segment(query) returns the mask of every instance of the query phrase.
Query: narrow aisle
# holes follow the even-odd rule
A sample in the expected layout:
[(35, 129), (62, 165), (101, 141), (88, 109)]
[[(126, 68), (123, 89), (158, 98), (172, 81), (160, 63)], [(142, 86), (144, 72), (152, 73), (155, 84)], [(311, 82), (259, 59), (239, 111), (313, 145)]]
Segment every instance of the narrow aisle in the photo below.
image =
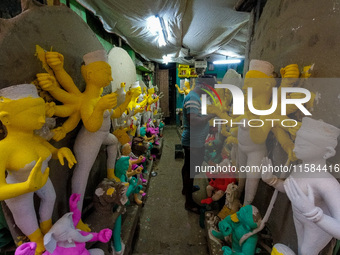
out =
[[(163, 254), (182, 255), (196, 254), (207, 255), (208, 251), (205, 232), (199, 225), (199, 215), (188, 212), (184, 208), (185, 199), (181, 192), (182, 188), (181, 170), (183, 163), (183, 159), (175, 159), (175, 144), (179, 144), (180, 142), (175, 126), (166, 126), (164, 132), (164, 145), (162, 155), (159, 163), (154, 169), (159, 175), (150, 179), (150, 184), (147, 195), (148, 197), (144, 206), (140, 220), (140, 231), (139, 236), (135, 245), (134, 255), (146, 255)], [(195, 194), (195, 197), (203, 197), (205, 187), (201, 187), (201, 193)]]

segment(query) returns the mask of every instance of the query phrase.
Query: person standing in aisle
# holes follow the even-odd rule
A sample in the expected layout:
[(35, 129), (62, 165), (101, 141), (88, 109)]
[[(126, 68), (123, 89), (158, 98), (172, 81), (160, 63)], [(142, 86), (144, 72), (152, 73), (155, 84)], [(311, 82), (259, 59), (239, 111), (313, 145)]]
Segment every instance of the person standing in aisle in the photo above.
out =
[(194, 213), (200, 214), (200, 206), (196, 203), (194, 201), (191, 194), (198, 189), (194, 190), (194, 178), (190, 178), (195, 176), (195, 166), (201, 166), (204, 159), (204, 154), (205, 150), (204, 148), (205, 140), (208, 134), (209, 128), (209, 120), (217, 115), (212, 114), (204, 115), (201, 114), (201, 95), (205, 93), (205, 90), (210, 90), (209, 87), (213, 87), (218, 82), (212, 77), (203, 76), (196, 79), (196, 84), (194, 89), (190, 91), (188, 95), (184, 98), (183, 115), (183, 123), (184, 129), (182, 135), (182, 145), (184, 149), (185, 158), (184, 159), (184, 164), (182, 170), (182, 177), (183, 185), (182, 194), (185, 195), (185, 209)]

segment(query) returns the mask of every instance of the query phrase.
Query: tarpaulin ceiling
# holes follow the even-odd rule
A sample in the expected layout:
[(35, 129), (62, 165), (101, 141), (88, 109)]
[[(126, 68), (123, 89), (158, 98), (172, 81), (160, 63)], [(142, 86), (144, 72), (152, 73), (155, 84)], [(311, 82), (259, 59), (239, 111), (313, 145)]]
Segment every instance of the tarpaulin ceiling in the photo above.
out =
[[(146, 59), (161, 63), (165, 54), (172, 58), (170, 62), (187, 63), (190, 58), (197, 59), (203, 59), (208, 56), (212, 56), (215, 54), (221, 55), (221, 58), (225, 59), (224, 55), (230, 51), (242, 56), (245, 54), (246, 41), (248, 40), (248, 27), (249, 13), (234, 11), (235, 0), (119, 0), (77, 0), (80, 4), (93, 13), (102, 21), (104, 29), (108, 32), (116, 34), (124, 40), (137, 52)], [(154, 15), (157, 15), (162, 18), (167, 29), (167, 41), (165, 46), (159, 46), (157, 36), (152, 35), (147, 28), (147, 18)]]

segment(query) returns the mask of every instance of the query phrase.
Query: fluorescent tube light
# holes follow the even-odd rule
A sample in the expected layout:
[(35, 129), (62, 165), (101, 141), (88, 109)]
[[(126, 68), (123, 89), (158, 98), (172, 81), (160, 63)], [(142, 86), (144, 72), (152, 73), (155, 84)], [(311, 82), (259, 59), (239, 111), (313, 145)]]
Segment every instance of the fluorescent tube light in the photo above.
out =
[(241, 56), (237, 54), (236, 53), (231, 51), (219, 50), (218, 53), (229, 57), (232, 58), (241, 58)]
[(226, 59), (228, 60), (223, 60), (213, 61), (213, 64), (217, 65), (222, 64), (236, 64), (241, 62), (241, 60), (239, 59)]

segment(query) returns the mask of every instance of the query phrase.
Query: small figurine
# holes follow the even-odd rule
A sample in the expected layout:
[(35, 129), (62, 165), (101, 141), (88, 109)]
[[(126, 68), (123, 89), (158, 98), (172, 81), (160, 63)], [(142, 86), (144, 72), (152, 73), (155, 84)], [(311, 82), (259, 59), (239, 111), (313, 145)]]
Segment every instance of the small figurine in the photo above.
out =
[(143, 156), (142, 155), (140, 156), (136, 159), (132, 157), (131, 156), (131, 145), (128, 143), (127, 143), (122, 146), (121, 152), (123, 156), (129, 156), (130, 158), (131, 165), (132, 164), (139, 164), (145, 162), (146, 158)]
[(240, 193), (237, 185), (233, 183), (230, 183), (227, 188), (226, 193), (225, 191), (226, 197), (225, 204), (221, 211), (219, 212), (217, 216), (222, 220), (229, 215), (236, 213), (242, 206), (242, 205), (239, 199)]
[(159, 128), (158, 127), (156, 128), (153, 123), (151, 119), (150, 118), (146, 125), (146, 132), (153, 137), (154, 137), (154, 141), (155, 145), (159, 145), (159, 140), (158, 136), (159, 132)]
[[(132, 160), (130, 159), (131, 147), (128, 143), (122, 146), (122, 156), (117, 160), (115, 170), (115, 175), (119, 178), (121, 182), (129, 182), (130, 184), (131, 179), (135, 179), (134, 175), (142, 174), (141, 173), (143, 168), (142, 167), (138, 167), (134, 170), (132, 170), (132, 164), (136, 164), (140, 163), (144, 160), (144, 156), (140, 156), (138, 160)], [(134, 199), (137, 204), (141, 205), (142, 201), (138, 198), (138, 194), (143, 193), (142, 189), (142, 185), (138, 185), (133, 191), (134, 195)]]
[(236, 213), (228, 216), (218, 224), (220, 232), (215, 231), (213, 230), (212, 232), (214, 236), (222, 240), (231, 235), (232, 241), (232, 248), (225, 246), (222, 247), (223, 255), (254, 255), (255, 253), (257, 241), (258, 238), (256, 234), (249, 236), (242, 244), (240, 241), (244, 235), (245, 235), (256, 230), (256, 229), (260, 224), (262, 219), (257, 208), (251, 205), (247, 205), (243, 207)]
[(146, 111), (143, 115), (143, 124), (146, 124), (149, 120), (149, 119), (153, 120), (154, 119), (153, 116), (155, 111), (157, 111), (157, 105), (160, 98), (160, 96), (157, 96), (155, 93), (155, 88), (158, 88), (152, 85), (150, 81), (149, 85), (147, 97), (147, 104)]
[[(85, 246), (86, 242), (99, 241), (105, 243), (110, 240), (112, 233), (111, 229), (104, 229), (97, 233), (91, 233), (80, 231), (75, 227), (80, 219), (81, 213), (77, 208), (77, 203), (80, 199), (80, 194), (72, 194), (70, 198), (70, 206), (71, 212), (67, 213), (56, 222), (44, 237), (44, 243), (46, 250), (42, 255), (64, 255), (68, 254), (77, 255), (100, 255), (104, 254), (102, 250), (98, 249), (93, 249), (87, 250)], [(16, 255), (27, 255), (34, 254), (35, 245), (31, 243), (25, 243), (16, 250)]]
[[(202, 200), (201, 203), (204, 204), (210, 204), (214, 201), (217, 201), (222, 198), (227, 191), (228, 186), (231, 184), (236, 183), (236, 179), (229, 174), (221, 174), (219, 172), (217, 178), (215, 178), (214, 174), (209, 175), (210, 178), (212, 178), (206, 188), (208, 198)], [(230, 163), (228, 159), (224, 159), (219, 165), (221, 167), (230, 166)]]
[[(48, 178), (49, 174), (48, 162), (52, 159), (58, 159), (62, 166), (66, 157), (68, 163), (70, 169), (76, 162), (75, 158), (70, 149), (65, 147), (58, 149), (54, 147), (44, 139), (34, 134), (34, 130), (40, 129), (45, 124), (45, 103), (43, 99), (39, 97), (35, 86), (31, 84), (22, 84), (0, 89), (0, 119), (7, 131), (7, 135), (4, 139), (0, 141), (0, 160), (2, 168), (2, 173), (0, 189), (0, 199), (4, 200), (13, 215), (14, 220), (19, 229), (33, 242), (37, 242), (37, 254), (41, 254), (45, 249), (43, 243), (43, 234), (46, 234), (52, 226), (52, 215), (56, 196), (52, 181)], [(37, 218), (33, 198), (35, 193), (40, 199), (40, 206), (39, 213), (40, 227)]]
[(165, 124), (163, 121), (160, 121), (158, 128), (159, 126), (159, 133), (160, 137), (163, 137), (163, 131)]
[(128, 133), (131, 139), (136, 136), (137, 133), (140, 128), (140, 122), (139, 117), (140, 113), (138, 113), (128, 118), (126, 123), (129, 128), (128, 131)]
[[(139, 178), (142, 182), (143, 184), (147, 182), (146, 178), (145, 180), (143, 174), (143, 173), (147, 171), (144, 169), (145, 161), (146, 161), (146, 157), (142, 156), (142, 155), (137, 158), (132, 152), (130, 143), (127, 148), (127, 145), (126, 148), (125, 155), (130, 157), (130, 161), (132, 164), (131, 168), (132, 168), (133, 171), (141, 171), (140, 175), (139, 173)], [(147, 193), (143, 193), (142, 196), (145, 196), (146, 194)]]
[(221, 154), (223, 144), (222, 143), (219, 139), (216, 139), (214, 138), (208, 142), (206, 140), (205, 147), (205, 161), (209, 164), (214, 165), (220, 163), (222, 160), (223, 162)]
[(155, 139), (155, 135), (150, 136), (152, 137), (147, 137), (147, 128), (146, 126), (142, 126), (140, 130), (140, 136), (143, 138), (144, 142), (148, 143), (152, 143), (150, 144), (154, 143)]
[(132, 96), (132, 97), (128, 105), (128, 110), (129, 112), (134, 111), (134, 114), (136, 114), (144, 111), (144, 107), (146, 106), (147, 100), (145, 100), (141, 103), (137, 103), (138, 98), (142, 92), (139, 83), (139, 81), (136, 81), (136, 82), (132, 84), (129, 90), (131, 92)]
[(181, 89), (180, 88), (176, 83), (175, 86), (180, 94), (182, 94), (186, 95), (191, 91), (190, 84), (189, 80), (187, 79), (185, 79), (184, 84), (183, 90)]

